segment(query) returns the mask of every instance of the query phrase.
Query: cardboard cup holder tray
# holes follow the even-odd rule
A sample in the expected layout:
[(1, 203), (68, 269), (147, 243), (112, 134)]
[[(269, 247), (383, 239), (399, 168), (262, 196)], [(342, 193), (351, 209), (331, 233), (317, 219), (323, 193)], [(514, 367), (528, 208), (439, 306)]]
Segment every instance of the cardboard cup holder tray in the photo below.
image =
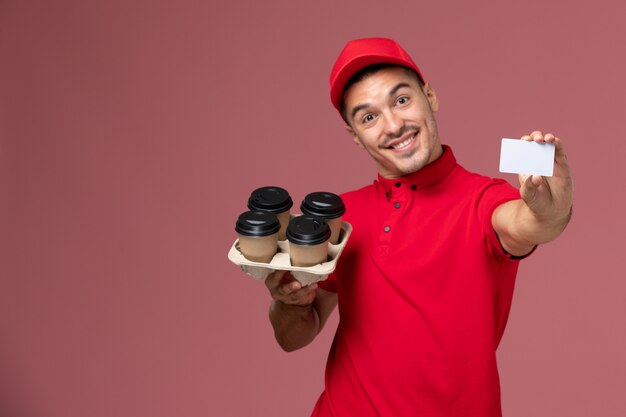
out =
[(293, 277), (303, 285), (308, 285), (312, 283), (325, 280), (335, 269), (337, 261), (347, 242), (352, 230), (352, 226), (348, 223), (344, 221), (342, 224), (338, 244), (328, 244), (328, 261), (311, 267), (302, 267), (292, 266), (290, 261), (289, 246), (289, 242), (285, 240), (278, 242), (278, 251), (269, 263), (263, 263), (250, 261), (243, 256), (239, 249), (239, 240), (236, 239), (229, 251), (228, 256), (229, 260), (236, 265), (240, 266), (243, 271), (257, 280), (264, 280), (268, 275), (276, 270), (289, 270)]

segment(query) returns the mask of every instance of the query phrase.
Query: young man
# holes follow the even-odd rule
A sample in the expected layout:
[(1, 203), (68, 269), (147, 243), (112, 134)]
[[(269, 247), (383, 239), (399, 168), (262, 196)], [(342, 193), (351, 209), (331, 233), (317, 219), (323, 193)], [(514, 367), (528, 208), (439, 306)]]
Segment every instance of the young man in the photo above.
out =
[(499, 384), (495, 352), (507, 322), (519, 260), (532, 252), (536, 245), (556, 239), (570, 220), (574, 186), (561, 141), (553, 135), (535, 131), (520, 140), (554, 143), (556, 147), (554, 177), (521, 176), (519, 191), (506, 182), (468, 172), (457, 164), (451, 149), (441, 144), (434, 115), (439, 105), (436, 93), (407, 53), (393, 39), (372, 38), (350, 41), (339, 55), (331, 74), (331, 101), (342, 116), (355, 143), (370, 154), (378, 168), (378, 178), (372, 185), (342, 195), (347, 210), (344, 219), (353, 225), (353, 232), (334, 273), (328, 280), (304, 287), (280, 270), (265, 280), (273, 297), (269, 315), (278, 342), (287, 352), (308, 345), (317, 336), (335, 306), (339, 307), (340, 321), (327, 363), (325, 385), (312, 416), (471, 416), (492, 417), (501, 416)]

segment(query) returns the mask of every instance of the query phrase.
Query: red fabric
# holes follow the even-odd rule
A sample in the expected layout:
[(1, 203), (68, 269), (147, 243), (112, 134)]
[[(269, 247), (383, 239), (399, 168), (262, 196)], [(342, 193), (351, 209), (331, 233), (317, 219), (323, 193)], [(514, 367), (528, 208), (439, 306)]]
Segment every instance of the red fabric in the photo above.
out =
[(457, 164), (451, 150), (446, 146), (443, 155), (436, 161), (417, 172), (397, 180), (378, 179), (373, 185), (342, 195), (347, 211), (344, 219), (352, 224), (353, 232), (334, 273), (320, 287), (338, 293), (340, 321), (327, 363), (325, 388), (312, 415), (320, 417), (379, 416), (466, 416), (501, 417), (499, 382), (495, 352), (504, 330), (510, 309), (515, 278), (519, 261), (510, 259), (501, 247), (491, 224), (492, 211), (503, 202), (519, 198), (519, 192), (503, 180), (495, 180), (468, 172)]

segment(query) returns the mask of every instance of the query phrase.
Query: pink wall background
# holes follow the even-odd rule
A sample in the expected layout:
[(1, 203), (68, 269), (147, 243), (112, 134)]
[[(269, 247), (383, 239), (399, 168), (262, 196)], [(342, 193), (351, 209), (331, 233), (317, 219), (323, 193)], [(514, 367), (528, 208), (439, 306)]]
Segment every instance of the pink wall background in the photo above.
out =
[(13, 417), (208, 416), (307, 416), (322, 388), (324, 364), (337, 321), (336, 314), (314, 344), (290, 355), (279, 350), (266, 317), (270, 298), (263, 284), (246, 276), (227, 260), (226, 253), (235, 237), (234, 223), (252, 189), (269, 183), (286, 187), (297, 202), (313, 190), (345, 191), (371, 182), (376, 172), (368, 157), (353, 145), (328, 100), (327, 77), (334, 59), (347, 39), (365, 36), (396, 37), (414, 57), (440, 95), (439, 132), (467, 168), (498, 177), (499, 139), (541, 129), (555, 132), (564, 140), (576, 181), (574, 221), (560, 239), (541, 248), (521, 266), (510, 322), (499, 350), (504, 413), (509, 417), (588, 416), (621, 417), (626, 415), (626, 364), (624, 244), (626, 209), (623, 124), (626, 117), (625, 6), (619, 0), (494, 2), (238, 1), (226, 3), (190, 1), (0, 1), (0, 7), (0, 415)]

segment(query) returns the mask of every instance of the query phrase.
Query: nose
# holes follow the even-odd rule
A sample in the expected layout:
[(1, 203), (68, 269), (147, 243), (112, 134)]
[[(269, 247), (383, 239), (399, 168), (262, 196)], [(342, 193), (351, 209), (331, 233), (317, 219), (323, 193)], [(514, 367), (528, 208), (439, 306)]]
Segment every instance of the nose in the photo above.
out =
[(385, 123), (384, 129), (386, 134), (391, 137), (400, 137), (404, 123), (402, 119), (392, 110), (388, 110), (384, 115)]

